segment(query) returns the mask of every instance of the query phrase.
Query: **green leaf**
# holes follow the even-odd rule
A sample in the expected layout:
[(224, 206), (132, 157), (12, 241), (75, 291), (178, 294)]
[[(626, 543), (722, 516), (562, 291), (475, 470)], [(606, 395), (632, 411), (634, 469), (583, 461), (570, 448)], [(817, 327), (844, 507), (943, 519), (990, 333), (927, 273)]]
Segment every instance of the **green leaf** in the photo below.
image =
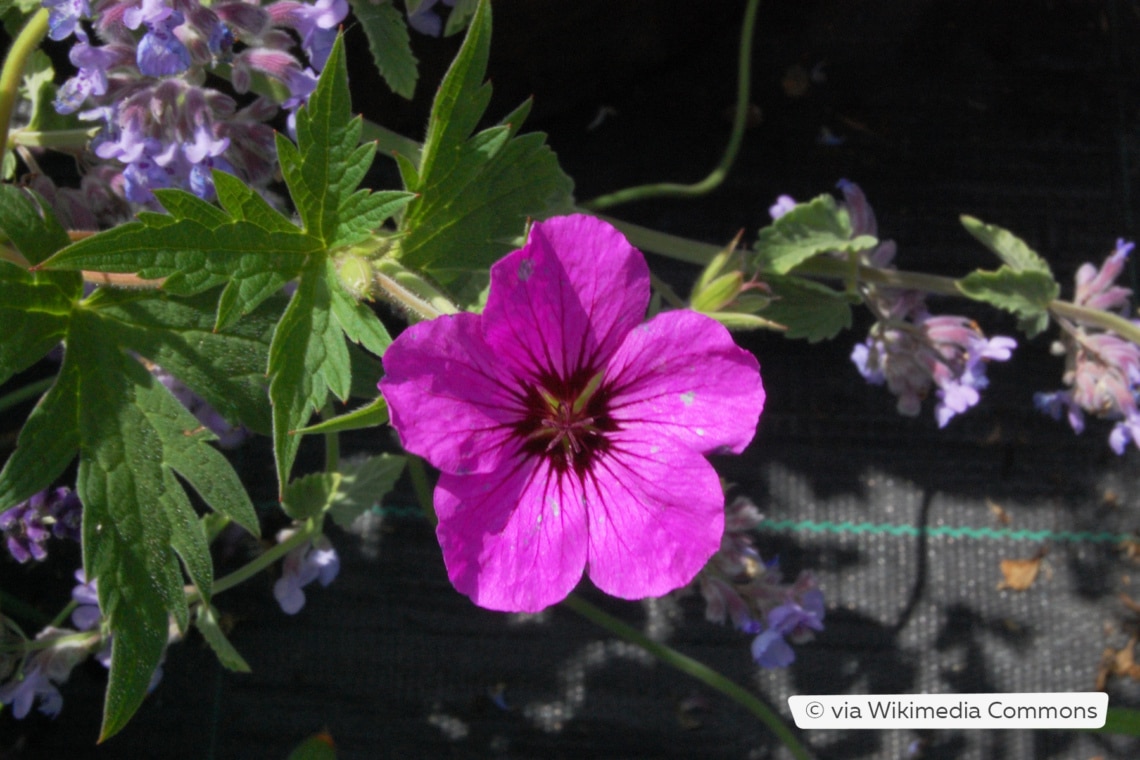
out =
[(855, 253), (874, 248), (879, 243), (875, 237), (867, 235), (854, 236), (850, 221), (845, 209), (840, 207), (832, 196), (826, 194), (797, 206), (760, 231), (755, 248), (757, 252), (756, 263), (764, 273), (786, 274), (803, 262), (817, 255), (832, 252)]
[(406, 457), (387, 454), (380, 454), (357, 462), (347, 461), (341, 465), (341, 479), (333, 496), (329, 513), (333, 520), (341, 527), (348, 528), (358, 516), (381, 502), (384, 496), (390, 492), (402, 473), (406, 463)]
[(969, 298), (995, 306), (1020, 316), (1020, 328), (1030, 337), (1037, 335), (1049, 325), (1048, 305), (1059, 296), (1060, 289), (1050, 272), (1031, 269), (1018, 271), (1004, 264), (996, 271), (975, 271), (957, 281), (957, 288)]
[(203, 604), (198, 607), (195, 625), (224, 667), (231, 671), (243, 673), (251, 673), (251, 668), (237, 650), (229, 641), (222, 630), (217, 617), (217, 612), (212, 606)]
[(209, 294), (183, 299), (143, 294), (138, 291), (116, 290), (106, 294), (100, 301), (100, 314), (112, 321), (118, 341), (168, 371), (208, 403), (228, 421), (242, 424), (254, 431), (269, 435), (272, 425), (265, 373), (272, 334), (286, 301), (284, 296), (276, 295), (228, 332), (218, 333), (212, 329), (216, 297)]
[[(209, 442), (215, 439), (132, 354), (132, 340), (140, 339), (142, 347), (162, 345), (159, 337), (149, 333), (166, 318), (178, 318), (162, 302), (148, 312), (148, 319), (125, 319), (134, 304), (126, 294), (97, 294), (72, 308), (66, 332), (67, 349), (57, 379), (30, 415), (0, 476), (0, 503), (6, 508), (50, 484), (79, 452), (77, 490), (84, 506), (83, 553), (86, 577), (97, 579), (101, 608), (115, 634), (102, 733), (104, 739), (121, 729), (141, 703), (166, 645), (170, 617), (184, 630), (190, 621), (182, 571), (208, 604), (214, 574), (204, 530), (181, 482), (189, 484), (213, 510), (257, 533), (254, 509), (229, 463)], [(170, 339), (175, 344), (183, 337), (175, 333)]]
[(278, 133), (277, 140), (278, 159), (292, 198), (304, 223), (306, 233), (322, 241), (326, 250), (357, 243), (414, 197), (411, 193), (397, 192), (371, 193), (367, 190), (354, 191), (371, 165), (376, 149), (375, 143), (359, 144), (362, 127), (361, 117), (352, 115), (343, 37), (338, 35), (317, 85), (307, 104), (298, 110), (296, 118), (297, 145)]
[(999, 226), (986, 224), (977, 219), (967, 215), (961, 215), (960, 221), (969, 233), (997, 255), (1005, 265), (1016, 272), (1030, 271), (1044, 273), (1052, 276), (1051, 270), (1047, 262), (1034, 251), (1021, 239)]
[[(290, 434), (305, 425), (313, 412), (323, 406), (330, 390), (341, 400), (348, 398), (351, 382), (350, 361), (342, 330), (332, 315), (332, 289), (341, 287), (334, 277), (332, 282), (312, 271), (306, 271), (276, 330), (270, 350), (269, 373), (271, 378), (270, 397), (273, 407), (273, 434), (279, 484), (285, 484), (302, 437)], [(309, 269), (319, 267), (323, 273), (325, 261), (316, 260)]]
[(294, 431), (295, 434), (324, 434), (345, 432), (353, 430), (375, 427), (385, 424), (389, 419), (388, 408), (384, 397), (378, 397), (372, 402), (345, 414), (327, 420), (317, 424)]
[(483, 82), (490, 47), (491, 19), (490, 3), (483, 1), (474, 14), (465, 42), (443, 81), (435, 99), (419, 167), (404, 159), (399, 163), (407, 189), (419, 194), (408, 206), (401, 224), (400, 261), (407, 267), (425, 271), (445, 286), (461, 281), (469, 271), (484, 269), (511, 249), (530, 218), (541, 218), (572, 209), (572, 182), (560, 168), (542, 133), (517, 134), (530, 107), (528, 102), (506, 118), (505, 122), (471, 136), (487, 107), (491, 93), (490, 85)]
[(851, 304), (844, 295), (818, 283), (803, 278), (766, 275), (765, 280), (772, 289), (771, 303), (761, 312), (764, 317), (787, 327), (786, 337), (803, 338), (812, 343), (830, 339), (852, 325)]
[(448, 16), (446, 24), (444, 28), (444, 36), (451, 36), (464, 30), (477, 9), (479, 0), (456, 0), (455, 4), (452, 8)]
[(393, 92), (409, 99), (413, 97), (418, 76), (417, 66), (418, 62), (411, 50), (409, 34), (404, 14), (388, 0), (377, 2), (370, 0), (353, 0), (351, 4), (354, 16), (360, 23), (368, 41), (375, 65)]
[(227, 328), (279, 290), (298, 274), (308, 257), (322, 251), (321, 241), (307, 234), (267, 205), (263, 199), (233, 176), (215, 170), (214, 178), (222, 210), (182, 190), (160, 190), (155, 193), (170, 214), (141, 213), (138, 221), (113, 228), (73, 244), (44, 263), (54, 269), (80, 269), (107, 272), (135, 273), (146, 279), (164, 278), (163, 291), (188, 297), (225, 284), (219, 303), (214, 327), (219, 330)]
[(74, 361), (69, 361), (65, 353), (63, 365), (53, 384), (35, 406), (19, 433), (16, 448), (0, 471), (0, 511), (6, 510), (52, 484), (74, 458), (79, 448), (79, 368)]
[(339, 473), (318, 472), (301, 477), (289, 483), (285, 490), (281, 505), (286, 514), (295, 520), (306, 520), (323, 514), (331, 505), (342, 477)]
[(0, 186), (0, 231), (31, 265), (39, 264), (69, 243), (69, 236), (51, 213), (43, 199), (31, 191), (5, 184)]

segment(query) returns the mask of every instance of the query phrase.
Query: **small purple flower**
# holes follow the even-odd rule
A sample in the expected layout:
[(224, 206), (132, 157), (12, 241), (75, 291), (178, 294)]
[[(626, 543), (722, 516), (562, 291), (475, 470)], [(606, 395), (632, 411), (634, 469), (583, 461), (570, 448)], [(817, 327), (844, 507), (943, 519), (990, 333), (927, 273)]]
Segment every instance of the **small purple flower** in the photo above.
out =
[(824, 604), (822, 592), (813, 588), (803, 593), (798, 600), (789, 600), (768, 612), (765, 629), (752, 643), (752, 656), (762, 668), (785, 668), (795, 660), (795, 654), (787, 640), (797, 644), (804, 643), (812, 638), (815, 632), (823, 630)]
[[(1058, 420), (1064, 410), (1074, 432), (1083, 432), (1085, 412), (1115, 422), (1109, 436), (1110, 447), (1120, 456), (1131, 442), (1140, 449), (1140, 410), (1137, 405), (1140, 394), (1140, 346), (1110, 331), (1057, 316), (1063, 332), (1055, 350), (1066, 355), (1065, 390), (1034, 394), (1035, 405)], [(1074, 302), (1081, 307), (1104, 310), (1128, 319), (1131, 314), (1131, 290), (1115, 284), (1134, 245), (1119, 239), (1115, 248), (1099, 269), (1088, 262), (1077, 270)]]
[[(440, 0), (422, 0), (412, 9), (412, 3), (409, 3), (408, 24), (419, 33), (430, 36), (439, 37), (443, 30), (442, 18), (433, 10)], [(444, 6), (454, 7), (456, 0), (442, 0)]]
[[(338, 554), (326, 537), (320, 536), (311, 542), (303, 544), (289, 552), (283, 560), (282, 575), (274, 584), (274, 596), (285, 613), (290, 615), (297, 614), (304, 606), (306, 600), (303, 587), (316, 580), (325, 588), (335, 579), (339, 572), (340, 564)], [(277, 537), (280, 542), (291, 536), (291, 531), (285, 531)]]
[(0, 686), (0, 703), (11, 705), (13, 716), (21, 720), (27, 716), (33, 704), (38, 700), (40, 712), (50, 717), (56, 717), (62, 708), (62, 696), (56, 687), (45, 674), (41, 666), (36, 665), (24, 671), (23, 677)]
[(47, 555), (45, 544), (48, 538), (53, 535), (59, 538), (70, 538), (78, 540), (78, 528), (81, 517), (82, 507), (77, 496), (69, 488), (45, 489), (0, 515), (0, 530), (4, 533), (5, 543), (11, 556), (22, 564), (31, 559), (42, 561)]
[[(986, 337), (977, 324), (962, 315), (930, 315), (922, 292), (867, 285), (864, 291), (865, 301), (877, 318), (867, 339), (853, 348), (850, 358), (861, 375), (872, 384), (886, 384), (896, 398), (899, 414), (914, 416), (920, 412), (923, 401), (934, 388), (937, 399), (935, 417), (940, 427), (945, 427), (953, 417), (976, 405), (988, 383), (986, 369), (988, 362), (1009, 360), (1016, 345), (1016, 340), (1004, 336)], [(877, 219), (861, 188), (843, 179), (838, 185), (844, 195), (853, 235), (878, 235)], [(863, 255), (866, 265), (890, 269), (896, 250), (895, 242), (887, 240)]]
[(761, 520), (759, 512), (750, 499), (739, 497), (726, 506), (726, 527), (721, 547), (698, 576), (698, 587), (706, 602), (706, 619), (723, 623), (729, 616), (737, 629), (749, 634), (758, 634), (752, 645), (753, 658), (765, 668), (786, 667), (796, 658), (790, 643), (801, 644), (811, 639), (815, 631), (823, 630), (824, 600), (812, 574), (804, 572), (790, 585), (783, 582), (777, 561), (764, 562), (753, 546), (752, 531)]
[(78, 585), (72, 589), (72, 598), (77, 604), (71, 615), (72, 624), (80, 631), (88, 631), (98, 627), (102, 619), (98, 598), (96, 580), (88, 582), (82, 569), (77, 569), (74, 575)]
[(775, 203), (769, 209), (769, 214), (773, 220), (779, 219), (797, 206), (795, 199), (788, 195), (779, 195)]
[(87, 0), (43, 0), (42, 6), (49, 9), (49, 37), (53, 40), (63, 40), (74, 33), (78, 32), (77, 36), (85, 34), (79, 24), (80, 20), (91, 16), (91, 10)]

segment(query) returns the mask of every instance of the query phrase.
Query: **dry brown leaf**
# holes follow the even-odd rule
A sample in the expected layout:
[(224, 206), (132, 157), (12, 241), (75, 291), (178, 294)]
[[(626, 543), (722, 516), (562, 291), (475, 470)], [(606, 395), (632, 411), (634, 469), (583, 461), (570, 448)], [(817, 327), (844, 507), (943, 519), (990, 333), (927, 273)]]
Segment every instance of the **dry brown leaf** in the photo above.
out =
[(987, 499), (986, 503), (994, 517), (1000, 525), (1007, 526), (1011, 524), (1012, 519), (1006, 511), (999, 505), (991, 500)]
[(1003, 579), (997, 586), (998, 590), (1009, 589), (1022, 592), (1032, 586), (1038, 575), (1044, 555), (1043, 550), (1033, 557), (1020, 559), (1007, 559), (1001, 561), (1000, 566)]

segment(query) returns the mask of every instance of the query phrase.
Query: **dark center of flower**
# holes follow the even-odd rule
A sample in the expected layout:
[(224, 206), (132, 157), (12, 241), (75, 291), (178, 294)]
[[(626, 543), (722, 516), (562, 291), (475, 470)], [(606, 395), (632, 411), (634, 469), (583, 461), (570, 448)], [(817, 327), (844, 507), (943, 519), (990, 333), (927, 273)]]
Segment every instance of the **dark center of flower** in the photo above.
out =
[(529, 455), (546, 458), (557, 473), (574, 471), (581, 475), (588, 471), (597, 456), (607, 450), (609, 443), (605, 434), (618, 429), (609, 415), (609, 391), (602, 385), (603, 372), (579, 371), (568, 378), (542, 377), (536, 385), (527, 387), (526, 414), (517, 427), (524, 441), (523, 448)]

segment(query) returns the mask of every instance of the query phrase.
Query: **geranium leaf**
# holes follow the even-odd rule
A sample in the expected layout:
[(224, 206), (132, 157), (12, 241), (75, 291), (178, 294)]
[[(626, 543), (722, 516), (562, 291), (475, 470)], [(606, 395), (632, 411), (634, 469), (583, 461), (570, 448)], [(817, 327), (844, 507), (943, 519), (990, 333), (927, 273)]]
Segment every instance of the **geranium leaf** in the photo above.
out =
[(256, 193), (229, 175), (215, 171), (216, 186), (227, 203), (223, 211), (182, 190), (161, 190), (156, 193), (170, 214), (141, 213), (137, 222), (121, 225), (71, 245), (44, 264), (53, 269), (81, 269), (105, 272), (135, 273), (146, 279), (165, 279), (161, 289), (175, 295), (193, 295), (221, 285), (226, 286), (218, 306), (214, 327), (224, 329), (252, 310), (297, 275), (308, 256), (321, 252), (322, 243), (255, 198)]
[(409, 99), (413, 96), (418, 76), (417, 66), (418, 62), (411, 50), (410, 39), (404, 14), (392, 4), (391, 0), (381, 0), (375, 3), (368, 0), (354, 0), (351, 4), (355, 18), (359, 21), (367, 38), (375, 65), (393, 92)]
[(858, 252), (872, 248), (879, 242), (875, 237), (867, 235), (854, 236), (847, 212), (830, 195), (824, 194), (806, 203), (799, 204), (759, 232), (755, 248), (757, 252), (756, 263), (764, 273), (786, 274), (805, 261), (817, 255), (830, 252)]
[(332, 311), (332, 289), (341, 287), (335, 277), (330, 281), (325, 275), (325, 261), (316, 260), (307, 268), (275, 332), (269, 358), (270, 396), (273, 407), (273, 434), (279, 484), (283, 489), (302, 437), (289, 433), (304, 426), (313, 412), (323, 406), (330, 390), (341, 400), (347, 399), (351, 385), (350, 359), (343, 332)]
[(401, 224), (400, 260), (406, 266), (427, 271), (445, 286), (457, 281), (467, 272), (485, 268), (510, 250), (523, 232), (527, 218), (540, 219), (572, 208), (572, 181), (564, 174), (541, 132), (517, 136), (529, 106), (524, 104), (500, 124), (471, 136), (489, 102), (491, 89), (483, 80), (490, 46), (491, 14), (489, 2), (479, 2), (464, 43), (436, 95), (419, 167), (404, 159), (399, 165), (407, 188), (418, 194), (408, 207)]
[[(141, 702), (166, 645), (169, 618), (173, 618), (184, 631), (189, 621), (182, 571), (208, 602), (213, 574), (205, 532), (181, 482), (189, 484), (211, 508), (256, 533), (258, 528), (253, 506), (228, 462), (209, 442), (215, 439), (144, 366), (134, 351), (175, 356), (188, 335), (165, 329), (164, 320), (186, 317), (185, 309), (197, 308), (197, 324), (207, 324), (211, 303), (172, 305), (160, 297), (157, 304), (146, 304), (144, 295), (99, 292), (72, 308), (66, 327), (66, 350), (57, 380), (34, 409), (19, 436), (16, 449), (0, 473), (0, 509), (5, 509), (51, 483), (79, 453), (77, 489), (84, 506), (83, 547), (85, 573), (99, 582), (100, 607), (109, 620), (114, 639), (102, 735), (107, 738), (122, 728)], [(215, 354), (228, 353), (220, 343), (206, 341), (192, 361), (207, 364)], [(256, 341), (218, 336), (217, 340), (238, 340), (247, 352)]]

